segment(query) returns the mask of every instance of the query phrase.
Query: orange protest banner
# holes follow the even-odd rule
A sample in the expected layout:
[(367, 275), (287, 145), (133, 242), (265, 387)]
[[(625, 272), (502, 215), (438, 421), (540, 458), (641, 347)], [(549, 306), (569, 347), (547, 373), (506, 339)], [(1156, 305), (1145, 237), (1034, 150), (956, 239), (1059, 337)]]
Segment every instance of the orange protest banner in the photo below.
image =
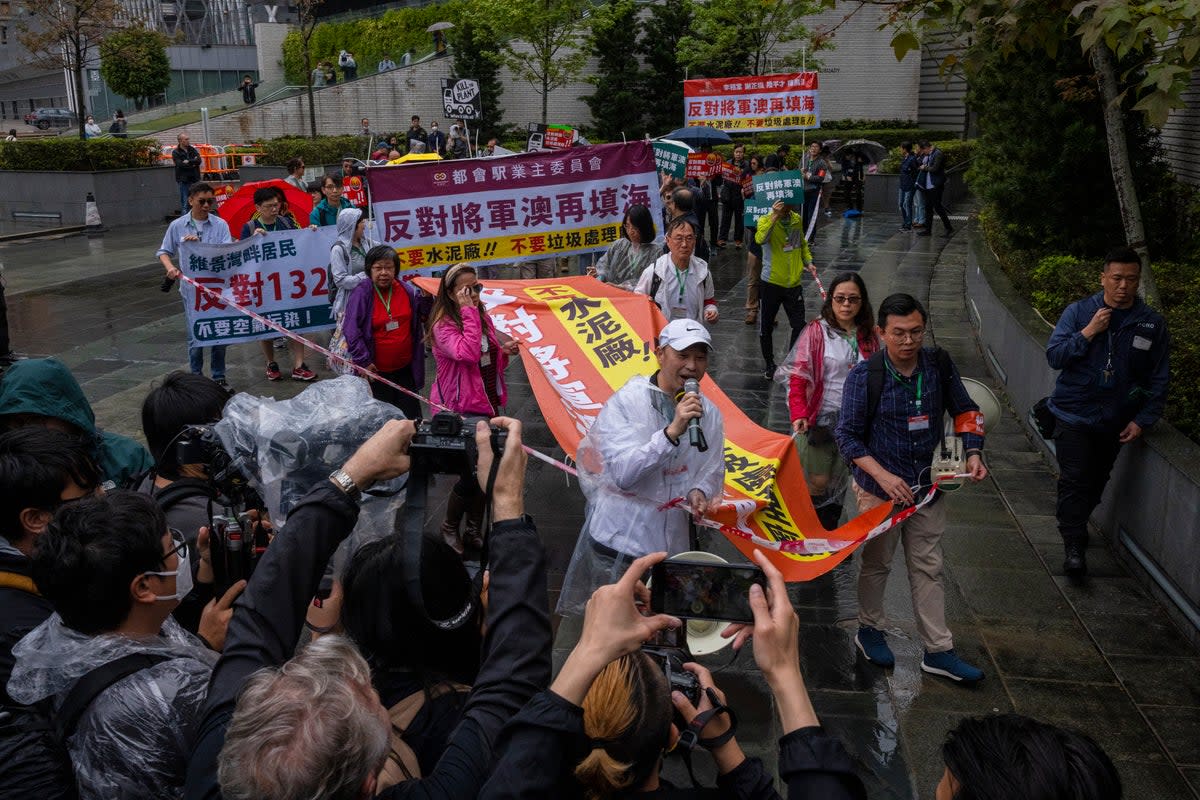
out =
[[(649, 298), (583, 276), (535, 280), (489, 280), (481, 297), (497, 329), (521, 342), (521, 355), (540, 410), (560, 446), (574, 459), (581, 439), (607, 399), (634, 375), (651, 375), (657, 368), (655, 340), (666, 320)], [(702, 393), (719, 408), (724, 419), (725, 503), (714, 517), (729, 540), (748, 556), (759, 547), (750, 537), (772, 543), (807, 541), (818, 551), (823, 541), (860, 542), (886, 517), (891, 507), (881, 506), (828, 533), (820, 524), (809, 495), (799, 456), (790, 436), (767, 430), (752, 422), (707, 375), (702, 382)], [(783, 552), (765, 546), (763, 550), (789, 581), (811, 580), (833, 568), (852, 552), (853, 546), (832, 552)], [(414, 278), (420, 287), (434, 294), (439, 284), (436, 278)], [(651, 498), (664, 503), (674, 498)]]

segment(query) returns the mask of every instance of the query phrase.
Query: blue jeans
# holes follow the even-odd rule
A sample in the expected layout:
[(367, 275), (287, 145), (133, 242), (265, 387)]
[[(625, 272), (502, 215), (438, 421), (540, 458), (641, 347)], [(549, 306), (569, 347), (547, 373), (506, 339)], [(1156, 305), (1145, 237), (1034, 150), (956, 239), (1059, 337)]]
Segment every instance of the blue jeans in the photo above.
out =
[(899, 192), (898, 203), (902, 218), (902, 226), (905, 228), (910, 228), (913, 222), (913, 208), (915, 188), (906, 190), (900, 188)]
[(188, 212), (188, 190), (191, 184), (187, 182), (178, 182), (178, 184), (180, 195), (180, 202), (181, 214)]
[(920, 192), (914, 189), (913, 206), (913, 224), (925, 225), (928, 221), (927, 216), (928, 218), (924, 195)]
[(189, 364), (192, 374), (202, 375), (204, 363), (204, 350), (211, 350), (210, 358), (211, 376), (214, 380), (221, 380), (225, 378), (226, 368), (226, 353), (227, 345), (219, 345), (210, 347), (189, 347)]

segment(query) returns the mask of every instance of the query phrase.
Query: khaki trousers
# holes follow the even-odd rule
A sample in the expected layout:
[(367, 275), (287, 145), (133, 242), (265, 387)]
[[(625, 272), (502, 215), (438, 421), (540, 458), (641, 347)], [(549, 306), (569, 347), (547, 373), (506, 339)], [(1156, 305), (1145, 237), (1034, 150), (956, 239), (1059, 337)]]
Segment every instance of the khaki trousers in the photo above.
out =
[[(885, 626), (884, 595), (894, 553), (898, 542), (903, 543), (916, 627), (927, 652), (943, 652), (953, 648), (953, 637), (946, 624), (942, 549), (940, 539), (945, 527), (945, 504), (944, 499), (918, 511), (899, 525), (865, 544), (861, 549), (861, 569), (858, 586), (859, 624), (882, 630)], [(886, 502), (864, 490), (855, 482), (853, 487), (861, 513)]]

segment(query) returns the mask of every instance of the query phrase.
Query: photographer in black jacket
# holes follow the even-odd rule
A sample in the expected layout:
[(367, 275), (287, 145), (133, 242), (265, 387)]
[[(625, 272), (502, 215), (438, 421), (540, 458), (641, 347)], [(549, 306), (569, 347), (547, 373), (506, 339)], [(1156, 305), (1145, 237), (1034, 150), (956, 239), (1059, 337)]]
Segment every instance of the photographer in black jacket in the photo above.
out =
[[(412, 421), (390, 421), (325, 482), (314, 488), (294, 511), (256, 568), (252, 581), (234, 609), (223, 655), (214, 672), (200, 732), (188, 767), (187, 798), (268, 798), (291, 797), (356, 798), (372, 796), (386, 753), (390, 726), (363, 660), (340, 635), (322, 637), (292, 659), (310, 601), (316, 593), (326, 562), (355, 525), (359, 490), (408, 472), (410, 461), (407, 451), (415, 429)], [(476, 796), (492, 764), (494, 741), (501, 727), (550, 679), (550, 632), (546, 600), (545, 555), (531, 519), (524, 515), (522, 498), (526, 457), (521, 448), (520, 423), (500, 416), (491, 422), (508, 430), (507, 443), (497, 471), (492, 498), (494, 520), (488, 541), (491, 560), (482, 664), (462, 717), (433, 773), (422, 780), (400, 783), (381, 796), (467, 798)], [(479, 448), (478, 473), (485, 483), (493, 462), (488, 427), (481, 422), (475, 437)]]

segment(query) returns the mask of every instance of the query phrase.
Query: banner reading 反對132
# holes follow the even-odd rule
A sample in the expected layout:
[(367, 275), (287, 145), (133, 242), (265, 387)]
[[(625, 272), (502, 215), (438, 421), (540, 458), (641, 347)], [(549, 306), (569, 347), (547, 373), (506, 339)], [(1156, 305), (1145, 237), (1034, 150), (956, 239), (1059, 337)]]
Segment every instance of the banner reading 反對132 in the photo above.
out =
[(767, 131), (817, 128), (820, 124), (818, 92), (818, 75), (815, 71), (785, 74), (686, 80), (684, 84), (684, 114), (686, 126), (705, 125), (724, 130)]
[[(337, 233), (332, 225), (312, 230), (308, 228), (266, 233), (228, 244), (182, 243), (180, 249), (180, 270), (200, 284), (290, 330), (303, 333), (333, 328), (328, 281), (329, 252)], [(181, 287), (191, 346), (225, 345), (272, 337), (279, 335), (259, 322), (184, 283)]]
[(604, 249), (617, 240), (625, 211), (634, 203), (648, 206), (655, 220), (662, 214), (654, 156), (649, 141), (578, 147), (556, 152), (529, 153), (484, 161), (430, 162), (369, 169), (368, 177), (374, 214), (384, 242), (396, 248), (403, 270), (426, 275), (462, 261), (478, 264), (514, 262), (567, 255)]

